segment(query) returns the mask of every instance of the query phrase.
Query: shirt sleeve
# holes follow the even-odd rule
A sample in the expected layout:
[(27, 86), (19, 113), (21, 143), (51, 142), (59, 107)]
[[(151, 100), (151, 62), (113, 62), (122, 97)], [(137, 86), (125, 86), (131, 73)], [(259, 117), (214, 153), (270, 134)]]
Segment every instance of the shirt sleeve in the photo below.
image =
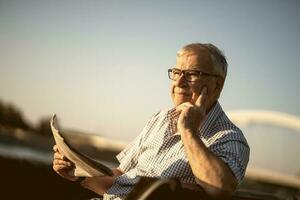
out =
[(120, 163), (119, 167), (124, 173), (135, 167), (137, 165), (140, 152), (143, 142), (145, 138), (151, 129), (151, 128), (153, 125), (153, 123), (157, 117), (159, 113), (159, 112), (154, 115), (151, 118), (147, 123), (145, 127), (144, 127), (142, 131), (130, 144), (125, 147), (125, 149), (120, 152), (116, 157)]
[(232, 171), (236, 178), (239, 184), (241, 183), (245, 175), (246, 168), (249, 160), (249, 157), (250, 149), (246, 141), (242, 135), (242, 132), (237, 131), (234, 131), (227, 133), (212, 145), (210, 147), (211, 151), (225, 162), (229, 167)]

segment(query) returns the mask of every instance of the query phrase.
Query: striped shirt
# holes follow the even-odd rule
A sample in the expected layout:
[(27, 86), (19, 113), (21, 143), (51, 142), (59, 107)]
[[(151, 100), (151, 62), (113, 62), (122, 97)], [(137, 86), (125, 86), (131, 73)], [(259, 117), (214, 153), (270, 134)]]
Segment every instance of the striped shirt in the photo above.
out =
[[(179, 115), (175, 108), (168, 110), (163, 110), (155, 114), (148, 122), (139, 136), (120, 153), (116, 156), (120, 163), (119, 168), (125, 173), (116, 179), (112, 187), (108, 189), (104, 195), (104, 199), (123, 199), (133, 188), (139, 180), (141, 176), (160, 178), (174, 178), (179, 179), (182, 183), (197, 184), (188, 161), (180, 135), (177, 131), (176, 125)], [(231, 122), (223, 111), (218, 101), (206, 116), (198, 131), (198, 135), (207, 148), (211, 151), (226, 163), (232, 171), (240, 184), (243, 179), (249, 158), (249, 146), (240, 129)]]

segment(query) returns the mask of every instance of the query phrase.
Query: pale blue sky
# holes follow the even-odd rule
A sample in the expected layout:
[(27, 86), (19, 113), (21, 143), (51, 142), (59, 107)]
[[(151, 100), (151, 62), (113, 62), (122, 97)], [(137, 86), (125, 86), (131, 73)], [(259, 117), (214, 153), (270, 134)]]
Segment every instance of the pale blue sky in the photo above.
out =
[(225, 110), (246, 109), (262, 109), (279, 111), (300, 116), (299, 74), (300, 18), (300, 1), (258, 0), (249, 1), (243, 0), (171, 1), (104, 1), (96, 0), (80, 1), (62, 0), (56, 1), (0, 0), (0, 98), (6, 102), (11, 101), (20, 107), (24, 112), (25, 116), (35, 122), (39, 118), (56, 112), (60, 118), (63, 126), (129, 141), (138, 134), (149, 117), (160, 109), (172, 106), (169, 91), (169, 82), (166, 71), (175, 63), (176, 52), (183, 46), (192, 42), (211, 42), (224, 51), (229, 63), (228, 76), (220, 101)]

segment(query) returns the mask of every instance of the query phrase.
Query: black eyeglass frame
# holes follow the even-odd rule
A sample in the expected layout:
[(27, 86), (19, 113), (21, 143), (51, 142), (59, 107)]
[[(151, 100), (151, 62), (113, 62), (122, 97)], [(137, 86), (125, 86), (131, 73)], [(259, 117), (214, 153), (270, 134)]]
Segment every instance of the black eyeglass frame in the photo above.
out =
[(183, 72), (183, 76), (186, 81), (191, 82), (197, 82), (199, 81), (194, 81), (188, 80), (186, 76), (186, 72), (195, 72), (199, 73), (199, 77), (204, 76), (218, 77), (222, 77), (220, 75), (212, 74), (205, 72), (204, 72), (200, 70), (182, 70), (175, 68), (171, 68), (169, 69), (168, 70), (168, 75), (169, 79), (176, 81), (178, 79), (172, 79), (171, 76), (172, 72), (173, 74), (173, 70), (178, 70), (180, 72), (180, 76)]

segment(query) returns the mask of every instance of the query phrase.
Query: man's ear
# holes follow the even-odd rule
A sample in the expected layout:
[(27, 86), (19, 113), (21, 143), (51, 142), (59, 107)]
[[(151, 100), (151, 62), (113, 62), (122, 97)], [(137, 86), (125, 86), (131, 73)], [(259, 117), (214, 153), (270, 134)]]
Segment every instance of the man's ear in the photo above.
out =
[(217, 94), (219, 94), (220, 95), (223, 88), (224, 82), (224, 78), (220, 77), (218, 77), (216, 81), (215, 92), (216, 90)]

